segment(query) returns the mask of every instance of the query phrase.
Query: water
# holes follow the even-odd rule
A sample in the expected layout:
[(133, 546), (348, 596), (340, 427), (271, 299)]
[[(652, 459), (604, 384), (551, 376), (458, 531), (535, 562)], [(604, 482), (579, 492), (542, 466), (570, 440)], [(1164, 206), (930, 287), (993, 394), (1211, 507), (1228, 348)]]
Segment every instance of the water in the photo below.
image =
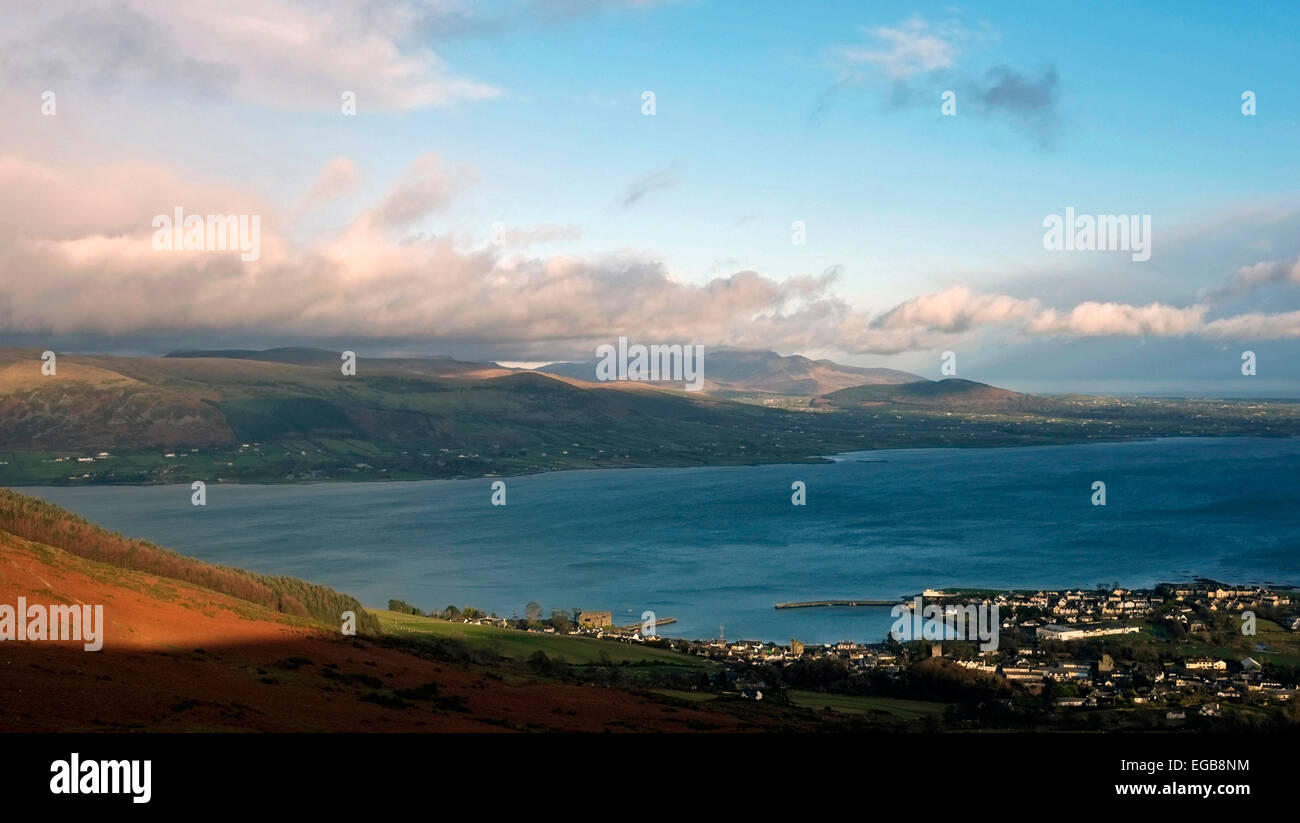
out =
[[(1054, 588), (1120, 584), (1133, 587), (1203, 575), (1237, 583), (1300, 584), (1300, 439), (1218, 438), (1019, 448), (896, 450), (839, 455), (830, 464), (680, 469), (595, 470), (508, 478), (508, 506), (490, 506), (490, 480), (255, 486), (209, 485), (206, 508), (192, 507), (189, 486), (24, 489), (108, 527), (208, 561), (326, 583), (377, 607), (396, 597), (427, 609), (471, 605), (506, 616), (521, 615), (530, 599), (550, 608), (609, 609), (619, 624), (639, 623), (643, 609), (679, 619), (661, 633), (696, 638), (725, 637), (814, 642), (882, 639), (891, 623), (887, 608), (773, 610), (776, 602), (828, 599), (894, 599), (929, 587)], [(791, 506), (791, 482), (807, 483), (807, 506)], [(1091, 505), (1093, 481), (1106, 482), (1107, 506)]]

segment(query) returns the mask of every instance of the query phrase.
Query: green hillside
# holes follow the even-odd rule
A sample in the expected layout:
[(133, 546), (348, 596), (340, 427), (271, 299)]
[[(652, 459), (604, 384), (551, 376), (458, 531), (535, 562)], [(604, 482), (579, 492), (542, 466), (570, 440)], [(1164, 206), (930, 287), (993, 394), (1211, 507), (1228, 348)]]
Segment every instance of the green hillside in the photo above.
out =
[(640, 672), (659, 674), (674, 672), (691, 675), (712, 670), (717, 667), (704, 659), (657, 647), (575, 636), (462, 623), (384, 610), (372, 610), (385, 634), (403, 638), (451, 640), (461, 643), (470, 651), (486, 653), (490, 656), (525, 662), (539, 652), (556, 662), (580, 669), (590, 666), (636, 667)]
[(964, 379), (859, 386), (816, 397), (780, 396), (781, 402), (743, 402), (628, 383), (596, 384), (444, 358), (361, 359), (355, 377), (341, 374), (335, 353), (296, 349), (257, 353), (147, 358), (62, 354), (54, 377), (41, 374), (38, 350), (0, 348), (0, 484), (48, 484), (206, 482), (282, 482), (475, 477), (586, 468), (729, 465), (808, 462), (838, 452), (887, 448), (1021, 445), (1164, 436), (1300, 434), (1300, 403), (1026, 396)]

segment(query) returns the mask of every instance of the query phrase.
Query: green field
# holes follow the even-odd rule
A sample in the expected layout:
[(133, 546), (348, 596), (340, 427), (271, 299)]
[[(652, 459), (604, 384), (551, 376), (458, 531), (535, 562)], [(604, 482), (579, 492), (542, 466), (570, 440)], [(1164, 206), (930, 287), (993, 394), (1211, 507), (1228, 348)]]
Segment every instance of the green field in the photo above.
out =
[(648, 666), (660, 671), (667, 669), (688, 673), (708, 672), (713, 666), (704, 659), (662, 649), (627, 643), (574, 636), (531, 632), (488, 626), (460, 623), (384, 610), (370, 610), (379, 618), (382, 632), (396, 636), (415, 637), (425, 636), (461, 641), (472, 649), (483, 650), (508, 659), (524, 661), (538, 651), (573, 666), (625, 665), (632, 666)]
[[(1300, 632), (1293, 632), (1269, 620), (1261, 618), (1257, 621), (1257, 635), (1249, 638), (1246, 646), (1232, 648), (1188, 640), (1172, 645), (1185, 655), (1198, 657), (1207, 656), (1218, 659), (1239, 660), (1246, 657), (1250, 657), (1261, 663), (1280, 665), (1300, 666)], [(1265, 645), (1269, 651), (1259, 651), (1254, 648), (1256, 643)]]
[(881, 712), (889, 714), (904, 720), (912, 720), (931, 715), (942, 715), (950, 704), (935, 702), (883, 697), (832, 694), (813, 691), (791, 689), (787, 693), (790, 700), (796, 706), (820, 711), (827, 707), (841, 714), (866, 715)]

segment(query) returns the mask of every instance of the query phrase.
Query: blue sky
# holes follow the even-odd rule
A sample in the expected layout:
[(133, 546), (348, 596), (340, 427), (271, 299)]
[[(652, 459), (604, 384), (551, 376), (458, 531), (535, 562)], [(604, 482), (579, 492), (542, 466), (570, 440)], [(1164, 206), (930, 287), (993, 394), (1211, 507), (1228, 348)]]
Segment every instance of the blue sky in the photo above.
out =
[[(85, 311), (40, 312), (39, 291), (0, 291), (0, 316), (11, 340), (74, 339), (86, 345), (145, 350), (164, 341), (307, 342), (526, 360), (577, 357), (611, 335), (668, 336), (936, 372), (940, 351), (957, 350), (973, 376), (1036, 390), (1241, 391), (1233, 361), (1245, 347), (1270, 352), (1253, 390), (1284, 394), (1298, 384), (1300, 253), (1298, 9), (1280, 4), (1145, 3), (1049, 4), (619, 2), (380, 2), (367, 5), (240, 2), (207, 11), (141, 0), (103, 9), (93, 43), (121, 41), (123, 49), (79, 42), (69, 6), (18, 3), (10, 12), (10, 57), (0, 63), (1, 102), (26, 111), (0, 145), (18, 181), (57, 176), (105, 207), (72, 227), (17, 214), (9, 259), (37, 265), (41, 239), (74, 244), (49, 261), (63, 290), (86, 294)], [(227, 260), (137, 257), (128, 242), (183, 193), (195, 211), (263, 210), (271, 247), (258, 263), (227, 271)], [(1152, 259), (1137, 263), (1121, 252), (1048, 252), (1041, 221), (1070, 205), (1079, 213), (1151, 215)], [(177, 294), (168, 314), (124, 304), (112, 325), (92, 313), (115, 277), (114, 295), (149, 293), (142, 283), (174, 285)], [(130, 203), (107, 188), (127, 164), (141, 184)], [(59, 90), (60, 114), (42, 117), (32, 99), (45, 89)], [(98, 255), (111, 260), (112, 278), (68, 269)], [(342, 89), (357, 91), (357, 117), (339, 114)], [(385, 224), (395, 198), (414, 209), (412, 218)], [(503, 248), (491, 242), (496, 222), (519, 234)], [(957, 115), (940, 114), (940, 93), (956, 90)], [(1242, 116), (1242, 92), (1256, 93), (1257, 115)], [(807, 245), (791, 243), (793, 221), (806, 225)], [(642, 92), (655, 93), (655, 115), (642, 114)], [(51, 199), (49, 214), (76, 213)]]

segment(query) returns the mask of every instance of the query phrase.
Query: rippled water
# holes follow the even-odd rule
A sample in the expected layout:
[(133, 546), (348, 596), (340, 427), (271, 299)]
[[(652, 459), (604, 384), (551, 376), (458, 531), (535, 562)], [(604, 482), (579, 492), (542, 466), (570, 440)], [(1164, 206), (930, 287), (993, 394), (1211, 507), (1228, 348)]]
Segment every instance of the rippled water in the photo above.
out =
[[(530, 599), (557, 608), (609, 609), (618, 623), (638, 623), (643, 609), (679, 619), (662, 633), (694, 637), (740, 637), (782, 641), (880, 640), (891, 622), (887, 608), (773, 610), (775, 602), (851, 598), (890, 599), (931, 587), (1089, 587), (1116, 582), (1129, 587), (1201, 575), (1236, 582), (1300, 583), (1300, 439), (1218, 438), (1020, 448), (896, 450), (839, 455), (830, 464), (681, 469), (595, 470), (508, 478), (508, 506), (490, 506), (490, 480), (259, 486), (209, 485), (206, 508), (192, 507), (189, 486), (24, 489), (111, 528), (208, 561), (323, 582), (380, 607), (394, 596), (425, 608), (472, 605), (507, 616), (521, 614)], [(807, 506), (791, 506), (791, 482), (807, 483)], [(1106, 482), (1107, 506), (1093, 506), (1091, 484)]]

